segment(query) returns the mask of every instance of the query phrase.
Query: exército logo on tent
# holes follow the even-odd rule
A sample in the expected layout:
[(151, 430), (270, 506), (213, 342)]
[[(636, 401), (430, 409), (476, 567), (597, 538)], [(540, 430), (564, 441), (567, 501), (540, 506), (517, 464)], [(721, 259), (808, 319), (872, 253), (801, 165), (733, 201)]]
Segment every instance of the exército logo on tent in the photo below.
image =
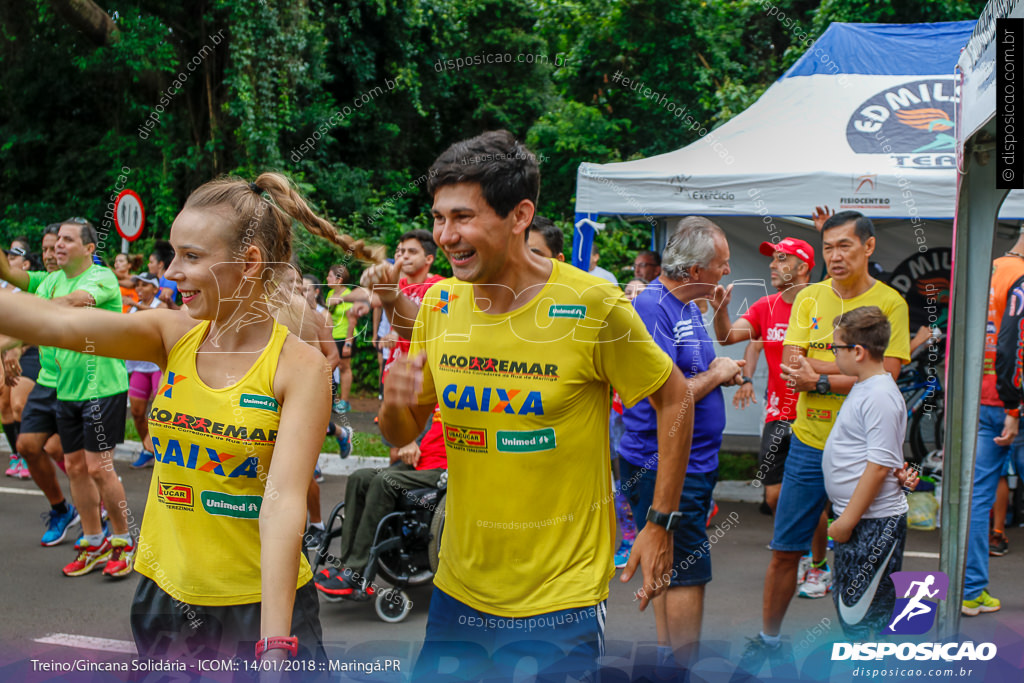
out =
[(955, 167), (955, 144), (954, 125), (955, 109), (959, 96), (959, 88), (951, 78), (929, 78), (905, 83), (880, 91), (860, 104), (854, 111), (848, 121), (846, 132), (848, 144), (856, 154), (887, 154), (897, 167), (920, 168)]
[[(947, 599), (949, 580), (944, 572), (907, 572), (894, 572), (890, 577), (895, 588), (896, 600), (886, 628), (882, 631), (882, 635), (923, 635), (934, 626), (939, 601)], [(955, 642), (834, 642), (831, 660), (882, 660), (890, 656), (902, 661), (989, 661), (997, 654), (997, 646), (989, 641), (976, 644), (972, 641)], [(861, 603), (871, 603), (877, 589), (877, 580), (872, 583), (853, 605), (847, 605), (842, 598), (838, 601), (839, 613), (846, 623), (854, 625), (867, 614), (867, 609)]]

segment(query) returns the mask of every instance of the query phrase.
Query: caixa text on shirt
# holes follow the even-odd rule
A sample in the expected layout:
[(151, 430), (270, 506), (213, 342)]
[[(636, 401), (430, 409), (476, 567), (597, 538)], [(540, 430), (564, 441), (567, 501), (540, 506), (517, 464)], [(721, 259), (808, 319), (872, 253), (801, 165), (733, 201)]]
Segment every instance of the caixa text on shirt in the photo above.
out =
[(259, 478), (260, 472), (259, 458), (255, 456), (242, 457), (235, 461), (236, 454), (221, 452), (211, 447), (202, 447), (194, 443), (183, 444), (176, 439), (168, 439), (164, 445), (158, 437), (152, 437), (155, 459), (165, 465), (176, 465), (183, 468), (205, 472), (229, 478), (243, 477), (248, 478)]
[(265, 444), (272, 444), (276, 442), (277, 430), (257, 428), (250, 430), (244, 425), (232, 425), (182, 413), (175, 413), (162, 409), (152, 408), (148, 419), (165, 425), (199, 433), (218, 436), (226, 439), (244, 442), (253, 442)]

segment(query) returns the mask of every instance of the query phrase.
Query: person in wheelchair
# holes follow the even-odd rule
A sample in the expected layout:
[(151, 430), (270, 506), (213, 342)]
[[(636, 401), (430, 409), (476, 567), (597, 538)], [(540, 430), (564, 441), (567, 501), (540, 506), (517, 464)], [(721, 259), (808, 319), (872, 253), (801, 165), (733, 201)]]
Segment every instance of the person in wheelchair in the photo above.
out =
[(439, 407), (435, 406), (430, 427), (418, 445), (415, 441), (397, 450), (389, 468), (367, 468), (355, 471), (348, 479), (345, 498), (345, 522), (342, 527), (340, 558), (343, 568), (329, 567), (316, 574), (315, 583), (318, 590), (327, 595), (336, 597), (353, 596), (358, 592), (367, 592), (365, 577), (371, 574), (367, 566), (376, 530), (381, 519), (395, 510), (401, 497), (417, 489), (436, 487), (447, 468), (447, 457)]

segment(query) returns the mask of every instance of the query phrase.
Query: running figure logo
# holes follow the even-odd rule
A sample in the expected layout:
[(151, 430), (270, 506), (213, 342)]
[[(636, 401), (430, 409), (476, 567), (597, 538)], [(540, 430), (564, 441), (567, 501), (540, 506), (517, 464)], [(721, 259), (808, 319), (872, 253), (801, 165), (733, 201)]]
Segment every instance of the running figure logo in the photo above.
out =
[(948, 588), (948, 576), (942, 572), (908, 572), (895, 572), (891, 576), (898, 596), (893, 611), (893, 618), (883, 633), (888, 634), (919, 635), (928, 632), (934, 623), (938, 600), (946, 599)]

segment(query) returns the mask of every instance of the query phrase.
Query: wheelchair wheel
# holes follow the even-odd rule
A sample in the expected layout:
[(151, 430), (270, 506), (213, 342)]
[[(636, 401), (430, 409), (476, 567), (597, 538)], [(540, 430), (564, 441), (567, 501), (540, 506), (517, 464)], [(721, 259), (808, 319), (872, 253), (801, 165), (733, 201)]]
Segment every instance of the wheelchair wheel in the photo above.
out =
[(404, 591), (393, 588), (389, 588), (378, 593), (375, 603), (375, 611), (380, 619), (388, 623), (399, 623), (407, 617), (412, 607), (412, 602)]
[(388, 583), (401, 588), (429, 584), (433, 577), (428, 556), (429, 526), (426, 510), (406, 514), (399, 519), (392, 517), (386, 524), (385, 534), (377, 540), (399, 538), (402, 545), (382, 551), (377, 558), (376, 570)]
[(436, 511), (431, 522), (430, 532), (431, 536), (428, 547), (428, 556), (430, 568), (432, 573), (436, 573), (438, 568), (440, 543), (445, 521), (445, 513), (446, 493), (438, 499)]

